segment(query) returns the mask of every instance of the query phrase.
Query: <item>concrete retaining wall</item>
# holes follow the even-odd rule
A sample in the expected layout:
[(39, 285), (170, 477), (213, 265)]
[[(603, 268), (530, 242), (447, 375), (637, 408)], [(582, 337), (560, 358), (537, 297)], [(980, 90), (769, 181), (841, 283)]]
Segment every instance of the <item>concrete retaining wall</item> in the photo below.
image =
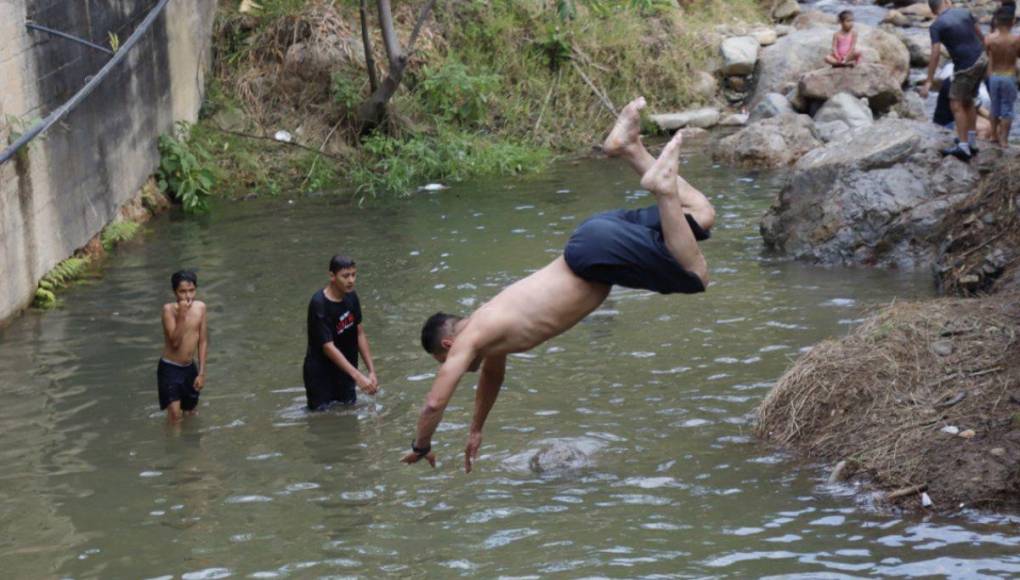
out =
[[(162, 16), (100, 86), (60, 124), (36, 140), (16, 159), (0, 167), (0, 324), (30, 304), (40, 277), (91, 239), (114, 218), (119, 207), (134, 196), (158, 165), (157, 137), (172, 130), (175, 120), (196, 120), (211, 55), (211, 36), (216, 0), (171, 0)], [(24, 28), (28, 20), (107, 46), (111, 31), (124, 43), (155, 2), (130, 0), (3, 0), (0, 4), (0, 144), (7, 145), (14, 134), (50, 112), (77, 91), (107, 60), (110, 56), (78, 44)]]

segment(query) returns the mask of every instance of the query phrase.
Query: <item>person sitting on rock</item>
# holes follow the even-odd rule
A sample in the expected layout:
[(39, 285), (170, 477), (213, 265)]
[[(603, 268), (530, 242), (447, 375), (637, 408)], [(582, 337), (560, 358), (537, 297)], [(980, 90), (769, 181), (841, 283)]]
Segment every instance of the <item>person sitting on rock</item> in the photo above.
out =
[(856, 48), (857, 42), (857, 32), (853, 30), (854, 18), (852, 11), (844, 10), (838, 14), (840, 29), (833, 35), (832, 51), (824, 60), (833, 67), (853, 67), (860, 63), (863, 54)]
[(709, 200), (677, 174), (682, 136), (678, 131), (656, 161), (640, 142), (640, 110), (646, 102), (638, 97), (624, 108), (603, 147), (607, 155), (624, 159), (641, 175), (641, 186), (655, 194), (657, 205), (637, 210), (616, 210), (598, 214), (582, 223), (567, 242), (563, 255), (538, 271), (504, 289), (466, 318), (436, 312), (422, 327), (421, 346), (441, 364), (419, 417), (411, 451), (401, 461), (410, 464), (425, 459), (435, 467), (435, 454), (431, 452), (431, 440), (463, 375), (481, 369), (465, 456), (465, 470), (469, 472), (480, 447), (483, 426), (502, 386), (508, 354), (528, 351), (573, 327), (602, 304), (614, 284), (667, 294), (704, 292), (708, 284), (708, 266), (697, 241), (707, 239), (716, 214)]

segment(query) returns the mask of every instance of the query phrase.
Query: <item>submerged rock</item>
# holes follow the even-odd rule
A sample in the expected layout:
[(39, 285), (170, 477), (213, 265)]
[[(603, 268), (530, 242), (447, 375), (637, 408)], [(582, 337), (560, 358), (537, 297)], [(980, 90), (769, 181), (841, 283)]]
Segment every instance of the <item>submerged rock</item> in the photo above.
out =
[(979, 175), (974, 168), (952, 157), (944, 157), (938, 152), (952, 142), (950, 132), (924, 122), (884, 119), (870, 126), (852, 131), (805, 155), (795, 166), (790, 181), (780, 192), (761, 222), (761, 232), (767, 247), (800, 259), (832, 264), (894, 265), (908, 267), (931, 263), (934, 252), (933, 244), (928, 238), (950, 208), (967, 196), (976, 184)]
[(812, 120), (809, 116), (792, 113), (785, 113), (753, 124), (717, 142), (714, 152), (715, 159), (725, 162), (754, 167), (779, 167), (789, 165), (806, 153), (822, 144), (814, 133)]

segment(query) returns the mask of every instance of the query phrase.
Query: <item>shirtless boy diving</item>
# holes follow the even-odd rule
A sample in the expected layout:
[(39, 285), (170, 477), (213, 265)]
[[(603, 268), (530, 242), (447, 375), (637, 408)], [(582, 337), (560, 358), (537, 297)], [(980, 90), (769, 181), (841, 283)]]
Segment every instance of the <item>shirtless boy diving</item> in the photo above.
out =
[(425, 458), (434, 468), (436, 455), (431, 451), (431, 439), (462, 376), (481, 369), (465, 455), (465, 472), (470, 472), (482, 442), (481, 431), (503, 383), (507, 355), (529, 350), (573, 327), (602, 304), (614, 284), (664, 293), (703, 293), (709, 282), (707, 264), (697, 242), (708, 238), (716, 216), (708, 199), (677, 174), (681, 139), (679, 133), (668, 143), (658, 159), (653, 158), (640, 141), (640, 111), (646, 103), (641, 97), (625, 106), (602, 149), (610, 156), (624, 159), (641, 177), (641, 186), (656, 195), (657, 205), (638, 210), (617, 210), (595, 215), (580, 225), (568, 241), (563, 255), (542, 269), (508, 287), (465, 319), (439, 312), (428, 319), (422, 330), (422, 345), (441, 365), (419, 416), (413, 448), (401, 461), (410, 464)]
[[(172, 275), (171, 282), (176, 302), (164, 304), (162, 311), (162, 320), (165, 344), (157, 370), (158, 390), (160, 409), (166, 409), (168, 422), (179, 423), (184, 413), (195, 414), (200, 392), (204, 388), (208, 342), (206, 306), (203, 302), (195, 300), (197, 277), (194, 272), (181, 270)], [(198, 364), (194, 361), (197, 352)]]

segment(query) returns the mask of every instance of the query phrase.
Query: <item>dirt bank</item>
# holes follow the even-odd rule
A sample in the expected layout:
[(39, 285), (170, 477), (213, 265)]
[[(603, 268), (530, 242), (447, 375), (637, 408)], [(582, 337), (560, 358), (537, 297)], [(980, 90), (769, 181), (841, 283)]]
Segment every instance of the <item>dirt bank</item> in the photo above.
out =
[[(845, 339), (822, 342), (800, 359), (781, 379), (759, 409), (757, 435), (816, 458), (848, 462), (843, 477), (863, 478), (885, 493), (924, 485), (937, 511), (950, 511), (965, 507), (1020, 509), (1020, 339), (1020, 294), (1010, 293), (978, 299), (944, 299), (890, 306), (868, 320)], [(907, 508), (922, 508), (918, 492), (892, 501)]]

